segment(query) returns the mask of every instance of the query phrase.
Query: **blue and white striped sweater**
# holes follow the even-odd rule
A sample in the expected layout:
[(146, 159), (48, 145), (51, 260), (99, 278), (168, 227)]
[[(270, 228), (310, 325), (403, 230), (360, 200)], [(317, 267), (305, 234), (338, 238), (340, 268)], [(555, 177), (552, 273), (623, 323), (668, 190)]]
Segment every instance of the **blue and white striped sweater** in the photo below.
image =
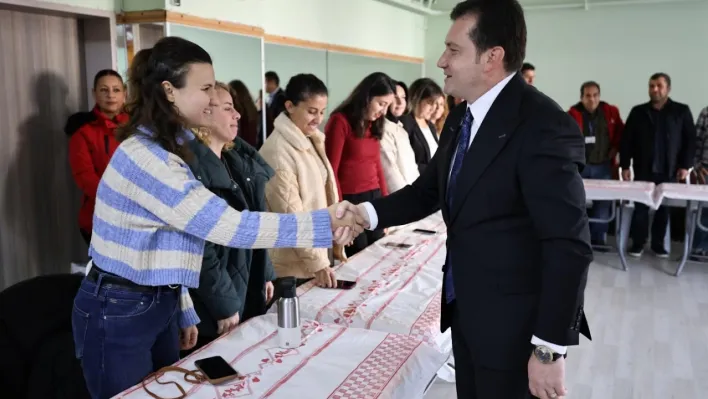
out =
[(199, 323), (187, 288), (197, 288), (205, 241), (231, 247), (244, 248), (329, 248), (332, 244), (331, 220), (326, 210), (293, 214), (238, 212), (228, 207), (225, 201), (214, 195), (195, 179), (186, 163), (179, 157), (165, 150), (147, 136), (138, 134), (124, 141), (115, 152), (100, 182), (97, 194), (90, 254), (95, 264), (102, 269), (128, 279), (138, 284), (151, 286), (166, 285), (182, 285), (180, 328)]

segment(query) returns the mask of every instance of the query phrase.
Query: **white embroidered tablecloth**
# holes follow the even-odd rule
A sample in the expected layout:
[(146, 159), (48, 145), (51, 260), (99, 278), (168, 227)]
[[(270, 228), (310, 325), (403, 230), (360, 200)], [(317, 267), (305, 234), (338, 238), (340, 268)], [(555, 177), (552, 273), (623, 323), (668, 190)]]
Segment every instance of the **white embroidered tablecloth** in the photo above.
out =
[[(177, 381), (188, 393), (188, 397), (206, 399), (250, 398), (276, 398), (341, 399), (380, 398), (403, 399), (419, 398), (445, 361), (445, 356), (415, 337), (320, 323), (302, 318), (303, 345), (296, 349), (284, 349), (277, 347), (276, 315), (268, 314), (248, 321), (230, 333), (175, 364), (193, 370), (195, 360), (219, 355), (227, 360), (240, 375), (238, 379), (216, 386), (208, 384), (194, 385), (185, 382), (180, 374), (171, 372), (160, 377), (160, 381)], [(174, 385), (159, 385), (153, 379), (147, 386), (153, 393), (166, 398), (179, 396), (179, 392)], [(126, 399), (150, 398), (140, 384), (117, 396)]]
[[(438, 213), (384, 238), (366, 249), (335, 269), (337, 278), (345, 280), (356, 280), (356, 286), (350, 290), (324, 289), (315, 286), (313, 280), (298, 288), (301, 317), (327, 323), (414, 336), (423, 340), (441, 352), (447, 354), (451, 352), (450, 330), (443, 334), (439, 330), (442, 280), (442, 269), (446, 254), (446, 232), (444, 222)], [(410, 249), (398, 249), (387, 247), (385, 243), (400, 243), (413, 244)], [(413, 228), (423, 228), (439, 232), (432, 236), (413, 233)]]
[(658, 207), (655, 196), (655, 184), (650, 182), (627, 181), (609, 180), (583, 179), (587, 200), (627, 200), (641, 203), (655, 209)]

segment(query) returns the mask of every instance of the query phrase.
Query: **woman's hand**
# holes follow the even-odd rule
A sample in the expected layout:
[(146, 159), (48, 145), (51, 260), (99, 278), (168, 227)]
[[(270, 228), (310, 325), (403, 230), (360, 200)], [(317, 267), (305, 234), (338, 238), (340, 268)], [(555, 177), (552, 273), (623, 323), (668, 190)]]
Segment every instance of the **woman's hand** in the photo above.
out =
[(327, 208), (330, 215), (332, 230), (334, 234), (335, 241), (339, 244), (344, 244), (351, 241), (364, 231), (364, 226), (366, 222), (360, 215), (357, 207), (347, 201), (344, 201)]
[(325, 288), (332, 288), (336, 287), (337, 283), (336, 277), (335, 277), (333, 269), (330, 267), (326, 267), (320, 270), (315, 273), (315, 280), (318, 287)]
[(187, 350), (191, 349), (196, 345), (198, 336), (198, 330), (195, 324), (194, 326), (186, 327), (187, 328), (182, 328), (180, 332), (180, 350)]
[(268, 280), (265, 284), (265, 288), (266, 302), (267, 303), (271, 301), (274, 295), (274, 287), (273, 282), (269, 281)]
[(335, 245), (333, 249), (333, 255), (334, 259), (339, 261), (343, 263), (347, 261), (347, 257), (345, 252), (344, 250), (344, 246), (340, 245)]
[(240, 320), (238, 312), (232, 316), (226, 319), (218, 320), (217, 323), (217, 334), (221, 335), (230, 331), (238, 325)]

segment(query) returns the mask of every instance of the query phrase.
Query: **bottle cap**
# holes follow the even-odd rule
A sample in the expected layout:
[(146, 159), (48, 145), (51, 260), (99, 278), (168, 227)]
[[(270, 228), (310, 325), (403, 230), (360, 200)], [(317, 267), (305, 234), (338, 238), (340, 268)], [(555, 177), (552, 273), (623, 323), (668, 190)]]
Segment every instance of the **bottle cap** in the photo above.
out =
[(295, 298), (297, 295), (297, 286), (295, 277), (285, 277), (278, 280), (278, 285), (276, 289), (279, 291), (279, 298)]

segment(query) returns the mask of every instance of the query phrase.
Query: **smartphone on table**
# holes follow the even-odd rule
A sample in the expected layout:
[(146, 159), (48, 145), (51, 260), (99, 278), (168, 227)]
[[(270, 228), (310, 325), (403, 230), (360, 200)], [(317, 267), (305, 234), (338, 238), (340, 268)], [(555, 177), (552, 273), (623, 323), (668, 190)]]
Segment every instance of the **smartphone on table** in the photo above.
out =
[(337, 284), (335, 288), (337, 289), (341, 289), (348, 290), (354, 288), (355, 285), (356, 287), (356, 281), (338, 280), (337, 279)]
[(214, 385), (220, 384), (229, 381), (238, 377), (238, 373), (221, 355), (212, 357), (196, 360), (195, 365), (199, 371), (203, 374), (210, 383)]
[(392, 242), (388, 242), (383, 245), (386, 247), (398, 249), (407, 249), (412, 247), (412, 244), (400, 243)]

